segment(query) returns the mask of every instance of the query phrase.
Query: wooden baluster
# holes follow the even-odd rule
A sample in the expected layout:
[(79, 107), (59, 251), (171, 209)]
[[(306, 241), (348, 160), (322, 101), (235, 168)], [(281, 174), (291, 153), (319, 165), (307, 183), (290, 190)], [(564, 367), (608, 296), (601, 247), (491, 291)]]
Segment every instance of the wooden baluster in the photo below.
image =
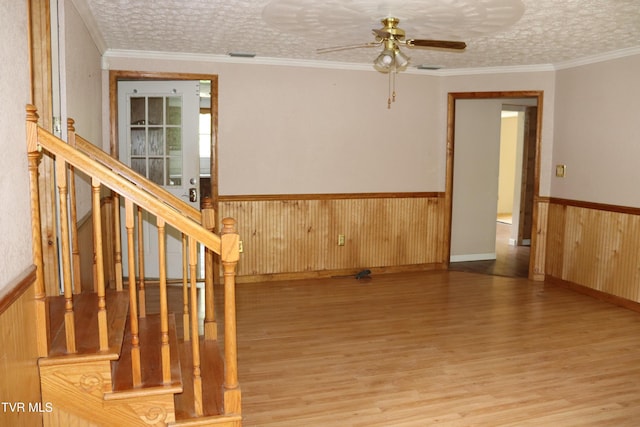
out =
[(36, 334), (38, 356), (43, 357), (48, 356), (49, 341), (48, 343), (49, 319), (47, 311), (46, 292), (45, 288), (43, 268), (44, 264), (42, 242), (41, 236), (42, 234), (40, 210), (40, 202), (38, 180), (38, 165), (42, 156), (38, 148), (37, 134), (38, 130), (37, 122), (38, 118), (36, 107), (32, 105), (27, 105), (27, 125), (26, 123), (28, 162), (30, 185), (31, 217), (33, 257), (33, 261), (36, 268), (35, 298), (36, 304), (36, 323), (37, 327)]
[[(98, 240), (95, 236), (95, 228), (93, 231), (94, 235), (93, 242), (93, 262), (92, 266), (93, 280), (93, 291), (97, 293), (98, 287), (98, 271), (97, 266), (98, 248), (97, 244)], [(93, 199), (93, 188), (92, 191), (92, 219), (94, 223), (96, 214), (101, 216), (101, 211), (96, 211), (94, 206)], [(101, 235), (100, 240), (101, 242)]]
[(239, 258), (239, 236), (236, 229), (236, 221), (232, 218), (226, 218), (222, 220), (223, 226), (221, 234), (221, 258), (224, 275), (224, 314), (224, 342), (225, 364), (224, 399), (224, 414), (241, 413), (241, 391), (238, 383), (237, 364), (236, 314), (235, 301), (235, 281), (236, 269)]
[[(70, 165), (69, 168), (69, 187), (71, 214), (71, 239), (72, 257), (74, 293), (77, 294), (81, 293), (82, 289), (80, 266), (80, 256), (78, 235), (77, 222), (77, 205), (75, 179), (75, 168)], [(67, 142), (71, 147), (76, 147), (74, 120), (70, 118), (68, 120), (68, 135)]]
[(188, 280), (189, 269), (187, 253), (188, 252), (187, 243), (187, 239), (186, 235), (182, 232), (182, 265), (183, 305), (183, 338), (185, 342), (190, 340), (190, 333), (189, 306), (189, 293), (188, 289), (189, 285)]
[(138, 289), (139, 311), (139, 317), (143, 318), (146, 317), (146, 308), (145, 285), (145, 271), (143, 229), (143, 210), (138, 206), (137, 211), (138, 231), (137, 235), (138, 239), (138, 268), (139, 280)]
[(125, 199), (125, 225), (127, 233), (127, 246), (129, 277), (129, 293), (131, 342), (132, 382), (134, 387), (138, 386), (142, 383), (141, 378), (141, 365), (140, 356), (138, 315), (137, 300), (135, 277), (135, 259), (134, 236), (134, 214), (133, 203), (130, 199)]
[[(115, 251), (114, 240), (110, 230), (113, 230), (114, 216), (114, 206), (116, 194), (111, 191), (108, 197), (103, 196), (101, 200), (101, 220), (103, 225), (102, 230), (103, 234), (102, 239), (103, 244), (101, 248), (102, 252), (105, 288), (114, 288), (115, 279), (114, 275), (115, 271), (115, 263), (114, 259)], [(96, 292), (97, 290), (97, 283), (96, 285)]]
[(168, 321), (167, 281), (166, 276), (166, 238), (165, 221), (161, 218), (157, 218), (159, 259), (159, 281), (161, 336), (161, 362), (163, 383), (171, 383), (170, 349), (169, 344)]
[(70, 247), (70, 240), (68, 207), (67, 166), (65, 159), (57, 155), (55, 166), (56, 181), (59, 195), (60, 223), (60, 236), (63, 284), (65, 304), (65, 314), (64, 316), (67, 353), (76, 353), (75, 324), (73, 306), (73, 287), (71, 270)]
[[(215, 315), (214, 280), (214, 255), (213, 251), (205, 247), (205, 308), (204, 331), (204, 340), (217, 340), (217, 324)], [(215, 232), (215, 226), (216, 222), (212, 199), (209, 196), (202, 199), (202, 225), (211, 232)]]
[(100, 211), (100, 188), (101, 184), (99, 180), (92, 178), (92, 198), (94, 238), (95, 260), (96, 277), (95, 280), (97, 289), (98, 303), (98, 323), (99, 347), (101, 351), (105, 351), (109, 349), (106, 309), (105, 280), (104, 271), (104, 264), (102, 240), (102, 225)]
[(120, 203), (120, 196), (116, 193), (112, 191), (113, 201), (113, 231), (112, 229), (114, 246), (114, 268), (116, 291), (123, 291), (123, 278), (122, 255), (121, 228)]
[(200, 355), (199, 332), (199, 326), (197, 308), (197, 286), (196, 279), (197, 257), (197, 244), (196, 240), (190, 237), (189, 240), (189, 257), (190, 281), (191, 307), (192, 305), (190, 328), (191, 326), (192, 344), (193, 378), (194, 396), (194, 410), (197, 417), (203, 415), (203, 404), (202, 387), (201, 368)]

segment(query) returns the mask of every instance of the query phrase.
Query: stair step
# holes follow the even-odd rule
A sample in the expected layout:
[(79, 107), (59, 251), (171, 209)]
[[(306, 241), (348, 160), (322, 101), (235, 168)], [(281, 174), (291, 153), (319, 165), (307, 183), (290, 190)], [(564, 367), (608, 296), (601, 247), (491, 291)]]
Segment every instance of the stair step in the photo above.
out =
[(168, 393), (180, 393), (183, 388), (175, 320), (172, 312), (169, 316), (169, 341), (171, 368), (171, 382), (164, 384), (162, 377), (161, 348), (161, 320), (159, 315), (148, 315), (143, 318), (139, 318), (139, 334), (142, 383), (138, 387), (133, 386), (131, 355), (131, 332), (128, 320), (122, 352), (120, 359), (112, 363), (113, 393), (104, 396), (108, 400), (137, 396)]
[(106, 296), (106, 305), (109, 349), (105, 351), (99, 351), (98, 316), (98, 297), (96, 292), (78, 294), (73, 296), (75, 333), (76, 333), (76, 353), (67, 353), (64, 323), (65, 301), (64, 296), (48, 297), (50, 319), (50, 334), (49, 338), (50, 348), (48, 357), (40, 360), (40, 365), (63, 363), (72, 363), (80, 359), (92, 358), (98, 360), (116, 360), (119, 356), (122, 346), (129, 303), (128, 293), (121, 291), (107, 291)]
[[(200, 349), (201, 371), (203, 390), (203, 417), (220, 416), (223, 412), (224, 359), (215, 340), (205, 340), (200, 336)], [(178, 422), (196, 418), (194, 408), (193, 375), (192, 341), (183, 341), (179, 344), (184, 392), (175, 396), (176, 420)]]

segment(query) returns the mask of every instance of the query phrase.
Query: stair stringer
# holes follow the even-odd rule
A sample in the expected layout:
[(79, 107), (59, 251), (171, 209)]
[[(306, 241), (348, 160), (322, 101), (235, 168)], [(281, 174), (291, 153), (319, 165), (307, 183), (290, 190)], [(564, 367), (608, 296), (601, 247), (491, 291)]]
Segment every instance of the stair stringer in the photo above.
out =
[(164, 426), (175, 421), (174, 395), (171, 391), (138, 396), (121, 399), (105, 400), (105, 394), (112, 391), (111, 367), (109, 360), (76, 361), (72, 363), (53, 364), (49, 362), (40, 366), (40, 373), (43, 404), (49, 404), (50, 412), (44, 414), (44, 427), (62, 427), (70, 425), (87, 427), (98, 426)]

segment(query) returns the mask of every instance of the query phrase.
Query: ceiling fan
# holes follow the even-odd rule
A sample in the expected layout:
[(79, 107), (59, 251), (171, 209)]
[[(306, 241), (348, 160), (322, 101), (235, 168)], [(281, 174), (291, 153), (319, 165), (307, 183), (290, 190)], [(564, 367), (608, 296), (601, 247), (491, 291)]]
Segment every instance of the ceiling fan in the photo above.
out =
[(348, 49), (367, 47), (383, 46), (382, 52), (377, 56), (373, 62), (375, 69), (385, 73), (389, 73), (389, 87), (388, 108), (391, 109), (391, 103), (395, 101), (396, 96), (395, 89), (395, 76), (397, 72), (406, 69), (409, 63), (410, 58), (400, 50), (401, 44), (410, 48), (416, 47), (437, 48), (459, 50), (463, 50), (467, 47), (465, 42), (457, 41), (436, 40), (424, 39), (406, 39), (405, 31), (398, 27), (400, 19), (393, 17), (388, 17), (381, 20), (384, 28), (371, 30), (375, 36), (375, 41), (364, 44), (341, 46), (318, 49), (316, 53), (323, 53)]
[(459, 50), (464, 50), (466, 47), (466, 42), (456, 41), (421, 39), (406, 39), (404, 30), (398, 27), (400, 20), (394, 17), (388, 17), (381, 20), (383, 28), (371, 30), (375, 36), (375, 41), (363, 44), (342, 46), (333, 47), (318, 49), (316, 53), (325, 53), (340, 50), (365, 47), (383, 46), (383, 51), (374, 61), (374, 67), (380, 71), (385, 72), (402, 70), (409, 64), (409, 58), (400, 49), (401, 44), (408, 47), (418, 47), (437, 48)]

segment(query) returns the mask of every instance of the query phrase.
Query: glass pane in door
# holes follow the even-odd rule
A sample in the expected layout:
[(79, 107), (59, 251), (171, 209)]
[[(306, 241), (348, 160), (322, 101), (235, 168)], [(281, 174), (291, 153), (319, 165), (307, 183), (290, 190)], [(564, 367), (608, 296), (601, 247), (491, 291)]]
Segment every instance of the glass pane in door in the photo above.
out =
[(131, 108), (130, 117), (130, 125), (144, 125), (146, 120), (146, 97), (130, 97), (130, 110)]
[(165, 185), (164, 174), (164, 163), (163, 158), (149, 158), (149, 174), (148, 178), (153, 182), (159, 185)]
[(164, 155), (164, 141), (163, 128), (149, 128), (149, 135), (148, 154), (151, 156)]
[(167, 117), (166, 121), (167, 125), (174, 125), (181, 126), (182, 110), (182, 98), (177, 96), (166, 97), (166, 117)]
[(157, 125), (161, 126), (164, 124), (163, 109), (164, 97), (148, 97), (148, 125)]
[(131, 109), (129, 134), (130, 138), (130, 151), (131, 165), (133, 169), (155, 183), (162, 186), (181, 186), (183, 173), (182, 114), (182, 96), (135, 96), (130, 98)]

